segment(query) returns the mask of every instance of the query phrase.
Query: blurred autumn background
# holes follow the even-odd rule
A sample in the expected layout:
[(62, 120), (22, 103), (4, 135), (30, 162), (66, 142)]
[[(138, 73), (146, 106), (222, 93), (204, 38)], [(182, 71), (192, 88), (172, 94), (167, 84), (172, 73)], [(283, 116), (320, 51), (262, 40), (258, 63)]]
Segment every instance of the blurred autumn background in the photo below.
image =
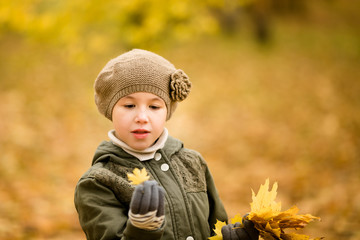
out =
[(360, 26), (359, 1), (323, 0), (159, 0), (109, 1), (65, 0), (2, 0), (0, 7), (0, 239), (86, 239), (79, 225), (73, 202), (74, 188), (79, 178), (90, 166), (93, 154), (100, 141), (105, 140), (112, 123), (98, 113), (93, 98), (93, 83), (97, 75), (108, 60), (131, 48), (145, 48), (164, 56), (189, 75), (193, 83), (192, 94), (179, 107), (167, 126), (172, 135), (183, 140), (186, 146), (200, 151), (210, 166), (220, 193), (230, 217), (238, 213), (244, 214), (250, 210), (251, 190), (257, 191), (267, 178), (279, 184), (277, 200), (282, 202), (284, 210), (296, 204), (302, 214), (309, 213), (322, 218), (322, 222), (314, 222), (300, 232), (328, 239), (360, 239)]

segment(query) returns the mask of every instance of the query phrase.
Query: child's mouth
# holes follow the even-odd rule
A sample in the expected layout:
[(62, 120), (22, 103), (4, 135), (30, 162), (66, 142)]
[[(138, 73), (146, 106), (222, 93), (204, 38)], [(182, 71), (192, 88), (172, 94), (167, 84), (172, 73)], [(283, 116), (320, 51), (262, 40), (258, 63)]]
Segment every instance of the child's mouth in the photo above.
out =
[(143, 139), (147, 137), (149, 135), (150, 131), (143, 129), (137, 129), (131, 132), (133, 134), (135, 138), (139, 139)]

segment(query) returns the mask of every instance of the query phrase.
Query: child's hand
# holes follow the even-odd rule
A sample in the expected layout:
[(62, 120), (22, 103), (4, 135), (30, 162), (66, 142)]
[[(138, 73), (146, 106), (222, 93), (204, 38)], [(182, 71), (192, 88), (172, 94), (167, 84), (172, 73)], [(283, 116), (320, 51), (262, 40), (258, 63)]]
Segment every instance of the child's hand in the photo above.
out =
[(240, 223), (238, 222), (234, 224), (229, 224), (223, 227), (221, 231), (223, 236), (223, 240), (257, 240), (259, 237), (259, 233), (257, 229), (255, 229), (254, 224), (250, 221), (244, 218), (243, 219), (243, 227), (240, 227)]
[(129, 218), (132, 224), (136, 227), (143, 229), (150, 230), (154, 230), (160, 228), (164, 220), (164, 199), (165, 191), (156, 181), (152, 180), (153, 181), (146, 181), (142, 184), (136, 186), (130, 204)]

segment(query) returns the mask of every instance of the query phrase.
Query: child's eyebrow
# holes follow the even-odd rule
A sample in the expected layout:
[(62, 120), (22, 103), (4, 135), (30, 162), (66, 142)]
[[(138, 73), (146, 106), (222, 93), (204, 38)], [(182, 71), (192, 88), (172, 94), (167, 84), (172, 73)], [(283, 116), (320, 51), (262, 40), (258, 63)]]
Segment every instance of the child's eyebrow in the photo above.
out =
[(159, 97), (155, 97), (149, 100), (155, 101), (156, 100), (160, 101), (163, 100)]
[(134, 99), (134, 97), (130, 96), (125, 96), (122, 98), (127, 99)]

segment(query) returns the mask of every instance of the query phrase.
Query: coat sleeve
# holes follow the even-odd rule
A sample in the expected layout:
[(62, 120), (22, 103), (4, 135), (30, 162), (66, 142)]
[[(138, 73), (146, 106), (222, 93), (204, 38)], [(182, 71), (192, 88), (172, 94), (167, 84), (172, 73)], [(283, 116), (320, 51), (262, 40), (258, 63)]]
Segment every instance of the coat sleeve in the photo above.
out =
[(140, 239), (148, 239), (153, 240), (160, 239), (163, 233), (163, 227), (154, 231), (143, 230), (132, 226), (128, 219), (128, 208), (122, 205), (118, 200), (111, 189), (103, 185), (93, 178), (83, 178), (78, 183), (75, 190), (75, 198), (74, 200), (76, 209), (78, 213), (80, 224), (88, 240), (96, 240), (119, 239), (123, 240)]
[(206, 173), (207, 191), (210, 209), (209, 220), (208, 218), (209, 225), (212, 231), (212, 235), (214, 235), (213, 229), (217, 220), (224, 221), (222, 222), (226, 222), (228, 221), (228, 217), (222, 201), (221, 201), (212, 176), (207, 166), (206, 167)]

